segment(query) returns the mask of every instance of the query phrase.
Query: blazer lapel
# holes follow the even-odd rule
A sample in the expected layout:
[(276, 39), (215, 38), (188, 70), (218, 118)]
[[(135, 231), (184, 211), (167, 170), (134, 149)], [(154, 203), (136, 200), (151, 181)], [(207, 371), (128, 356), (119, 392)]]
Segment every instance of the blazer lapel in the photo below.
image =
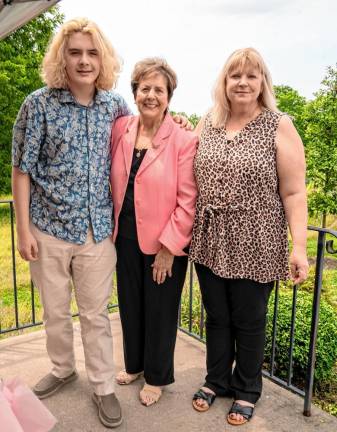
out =
[(139, 120), (139, 116), (134, 116), (136, 117), (131, 117), (127, 125), (126, 133), (124, 134), (122, 144), (124, 158), (125, 166), (127, 172), (128, 178), (129, 176), (132, 162), (132, 158), (137, 135)]
[(153, 140), (152, 144), (152, 148), (148, 149), (140, 166), (137, 175), (138, 176), (152, 164), (162, 152), (165, 148), (168, 141), (168, 137), (169, 137), (173, 128), (173, 121), (170, 115), (167, 113), (162, 124), (158, 130)]

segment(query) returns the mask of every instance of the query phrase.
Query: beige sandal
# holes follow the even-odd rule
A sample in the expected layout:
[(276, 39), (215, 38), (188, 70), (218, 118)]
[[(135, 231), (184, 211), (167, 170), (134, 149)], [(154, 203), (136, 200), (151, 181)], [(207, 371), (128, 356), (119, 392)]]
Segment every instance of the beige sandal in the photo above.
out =
[(148, 407), (158, 402), (162, 394), (162, 391), (160, 387), (156, 386), (149, 385), (145, 383), (144, 387), (143, 388), (140, 392), (140, 400), (142, 404)]
[(116, 382), (120, 385), (127, 385), (138, 379), (142, 374), (143, 372), (138, 373), (134, 374), (130, 374), (128, 373), (124, 370), (121, 370), (116, 376)]

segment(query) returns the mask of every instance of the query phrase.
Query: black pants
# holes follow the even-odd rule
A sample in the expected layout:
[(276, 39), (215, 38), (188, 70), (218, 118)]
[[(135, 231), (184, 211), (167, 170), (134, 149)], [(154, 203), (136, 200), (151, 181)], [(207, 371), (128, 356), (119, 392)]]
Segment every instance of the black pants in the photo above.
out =
[(175, 257), (172, 269), (172, 277), (167, 276), (165, 282), (160, 285), (153, 281), (151, 265), (154, 261), (155, 255), (144, 255), (140, 249), (137, 241), (118, 236), (116, 243), (117, 255), (117, 284), (120, 314), (123, 333), (125, 367), (127, 372), (132, 374), (144, 371), (144, 377), (146, 382), (151, 385), (162, 386), (174, 382), (174, 352), (177, 330), (178, 308), (187, 268), (187, 257)]
[[(274, 282), (266, 283), (260, 283), (245, 279), (227, 279), (217, 276), (208, 268), (199, 264), (195, 264), (198, 277), (204, 305), (207, 313), (206, 325), (207, 371), (205, 386), (211, 389), (218, 395), (227, 396), (232, 394), (235, 400), (243, 400), (254, 403), (259, 399), (262, 389), (262, 369), (264, 353), (266, 316), (268, 301)], [(236, 364), (233, 370), (234, 359)]]

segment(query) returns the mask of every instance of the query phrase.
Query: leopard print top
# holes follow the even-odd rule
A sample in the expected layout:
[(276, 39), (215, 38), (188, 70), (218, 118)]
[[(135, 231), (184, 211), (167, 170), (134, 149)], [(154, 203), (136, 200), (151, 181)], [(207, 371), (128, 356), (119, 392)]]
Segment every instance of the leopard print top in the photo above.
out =
[(199, 191), (196, 208), (196, 213), (190, 252), (190, 260), (207, 266), (217, 275), (224, 278), (238, 279), (242, 278), (264, 283), (276, 280), (284, 280), (289, 279), (287, 225), (283, 205), (279, 194), (276, 164), (276, 152), (275, 137), (281, 114), (265, 109), (259, 116), (247, 124), (233, 140), (227, 140), (225, 128), (212, 128), (210, 113), (206, 118), (194, 164), (194, 169)]

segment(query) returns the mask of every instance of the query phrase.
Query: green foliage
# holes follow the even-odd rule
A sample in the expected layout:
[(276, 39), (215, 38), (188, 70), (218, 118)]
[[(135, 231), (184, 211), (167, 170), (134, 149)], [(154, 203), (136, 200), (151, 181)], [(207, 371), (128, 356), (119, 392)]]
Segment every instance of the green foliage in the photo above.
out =
[(279, 110), (288, 114), (292, 117), (296, 128), (300, 135), (304, 142), (305, 137), (305, 133), (304, 112), (306, 104), (306, 99), (302, 96), (295, 90), (288, 86), (282, 85), (274, 86), (274, 90)]
[(12, 128), (18, 111), (25, 97), (30, 93), (43, 85), (39, 75), (40, 66), (48, 43), (57, 26), (63, 22), (63, 16), (55, 6), (47, 12), (36, 18), (0, 42), (0, 86), (1, 90), (0, 97), (0, 166), (1, 170), (0, 185), (0, 193), (9, 193), (10, 189), (11, 155), (11, 144)]
[(189, 121), (194, 127), (195, 128), (198, 123), (201, 117), (194, 113), (189, 116), (189, 115), (184, 112), (180, 112), (170, 111), (170, 113), (172, 116), (176, 115), (180, 115), (186, 117)]
[[(316, 383), (322, 381), (327, 381), (332, 377), (337, 359), (337, 326), (336, 313), (330, 305), (322, 298), (320, 306), (320, 312), (316, 356), (315, 377)], [(312, 293), (304, 291), (298, 291), (297, 302), (296, 323), (294, 339), (293, 364), (293, 372), (295, 383), (303, 383), (305, 379), (305, 371), (307, 367), (311, 327), (312, 307)], [(276, 345), (276, 369), (275, 373), (282, 378), (286, 378), (289, 363), (290, 328), (291, 324), (292, 302), (292, 290), (286, 289), (281, 289), (279, 299)], [(267, 329), (266, 348), (265, 352), (269, 356), (271, 352), (272, 326), (273, 308), (274, 302), (270, 300), (267, 321)], [(269, 362), (269, 357), (266, 357), (266, 361)]]
[(305, 112), (306, 128), (305, 133), (307, 164), (307, 174), (310, 185), (309, 204), (309, 210), (311, 214), (337, 214), (337, 65), (334, 67), (329, 67), (325, 78), (322, 82), (322, 88), (316, 95), (315, 100), (311, 101), (307, 104)]
[(182, 327), (188, 330), (190, 326), (193, 334), (200, 335), (202, 331), (202, 337), (205, 338), (205, 329), (200, 328), (201, 315), (202, 303), (201, 295), (195, 272), (194, 273), (194, 280), (192, 292), (192, 300), (190, 297), (189, 280), (190, 282), (190, 271), (188, 271), (186, 277), (181, 299), (181, 311), (180, 315), (181, 327)]

